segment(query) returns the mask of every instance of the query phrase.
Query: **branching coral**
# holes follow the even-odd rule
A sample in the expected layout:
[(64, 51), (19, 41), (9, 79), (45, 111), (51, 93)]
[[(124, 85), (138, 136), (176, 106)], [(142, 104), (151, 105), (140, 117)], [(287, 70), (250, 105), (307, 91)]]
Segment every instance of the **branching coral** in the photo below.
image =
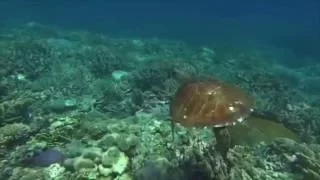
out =
[(0, 105), (0, 124), (6, 123), (21, 122), (24, 118), (25, 114), (28, 109), (28, 108), (32, 103), (35, 100), (28, 98), (23, 97), (15, 99), (14, 99), (1, 102)]
[(270, 152), (276, 154), (280, 154), (280, 157), (286, 162), (293, 167), (294, 172), (296, 172), (303, 175), (303, 179), (317, 180), (320, 179), (320, 173), (319, 175), (320, 167), (320, 154), (318, 153), (320, 149), (320, 146), (316, 144), (311, 145), (303, 144), (296, 143), (296, 142), (289, 139), (286, 139), (282, 138), (275, 141), (274, 142), (274, 143), (270, 145)]
[(1, 55), (7, 59), (6, 64), (8, 74), (22, 74), (28, 77), (26, 78), (34, 79), (39, 78), (40, 74), (45, 73), (43, 72), (48, 72), (51, 66), (49, 65), (53, 62), (51, 58), (53, 57), (51, 49), (44, 43), (46, 42), (31, 40), (24, 40), (20, 41), (14, 41), (8, 45), (7, 51), (6, 51)]
[(13, 143), (17, 144), (18, 142), (22, 140), (26, 140), (29, 136), (29, 134), (31, 131), (30, 127), (24, 124), (20, 123), (16, 123), (12, 124), (9, 124), (4, 126), (0, 128), (0, 147), (3, 146), (7, 146)]
[(82, 52), (79, 52), (76, 56), (88, 67), (92, 74), (96, 77), (102, 77), (111, 75), (112, 72), (116, 70), (125, 70), (128, 68), (129, 64), (123, 58), (106, 46), (100, 45), (95, 45), (97, 46), (85, 48)]

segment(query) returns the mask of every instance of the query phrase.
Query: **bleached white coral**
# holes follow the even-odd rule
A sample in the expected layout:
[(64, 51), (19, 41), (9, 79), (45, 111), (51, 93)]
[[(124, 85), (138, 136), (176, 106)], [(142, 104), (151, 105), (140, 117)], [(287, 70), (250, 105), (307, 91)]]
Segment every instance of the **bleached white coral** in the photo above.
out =
[(58, 163), (54, 163), (56, 164), (53, 164), (46, 168), (44, 172), (45, 172), (45, 179), (48, 180), (59, 180), (63, 178), (63, 175), (65, 171), (65, 168), (59, 164)]

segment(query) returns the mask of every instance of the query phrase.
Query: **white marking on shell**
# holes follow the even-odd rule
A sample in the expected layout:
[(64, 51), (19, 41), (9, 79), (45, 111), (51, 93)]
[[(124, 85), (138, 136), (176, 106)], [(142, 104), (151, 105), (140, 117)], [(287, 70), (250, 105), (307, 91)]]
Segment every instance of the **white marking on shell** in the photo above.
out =
[(223, 127), (228, 125), (226, 124), (216, 124), (218, 125), (214, 125), (214, 127)]
[(227, 123), (219, 124), (212, 126), (215, 127), (222, 127), (234, 125), (238, 122), (229, 122)]
[(243, 102), (238, 100), (234, 101), (234, 104), (243, 104)]
[(228, 109), (233, 112), (235, 112), (235, 108), (233, 106), (229, 106)]
[(243, 123), (244, 119), (245, 118), (241, 117), (236, 120), (241, 123), (242, 121)]
[(217, 92), (214, 90), (210, 90), (212, 91), (208, 91), (207, 94), (210, 95), (215, 95)]

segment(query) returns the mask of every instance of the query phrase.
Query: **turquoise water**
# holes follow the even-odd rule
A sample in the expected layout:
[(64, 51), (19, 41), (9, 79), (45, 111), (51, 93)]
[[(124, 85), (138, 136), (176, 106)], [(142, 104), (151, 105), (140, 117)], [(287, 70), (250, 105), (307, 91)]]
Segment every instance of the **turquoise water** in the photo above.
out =
[(0, 180), (88, 180), (250, 180), (320, 180), (320, 3), (312, 0), (298, 1), (293, 0), (273, 1), (216, 1), (212, 2), (154, 1), (47, 1), (2, 0), (0, 7)]
[(226, 1), (204, 2), (199, 3), (193, 2), (167, 1), (132, 1), (95, 1), (91, 3), (72, 1), (66, 2), (60, 1), (41, 3), (34, 1), (17, 1), (4, 1), (0, 4), (1, 11), (0, 17), (2, 23), (21, 22), (34, 21), (66, 28), (87, 30), (97, 32), (107, 33), (120, 36), (133, 36), (156, 37), (181, 40), (199, 44), (216, 43), (227, 43), (228, 45), (243, 46), (266, 46), (267, 49), (271, 47), (288, 54), (292, 53), (302, 59), (307, 56), (318, 56), (320, 23), (319, 16), (319, 3), (313, 0), (301, 1), (263, 1), (259, 2), (247, 0), (239, 2), (230, 0)]

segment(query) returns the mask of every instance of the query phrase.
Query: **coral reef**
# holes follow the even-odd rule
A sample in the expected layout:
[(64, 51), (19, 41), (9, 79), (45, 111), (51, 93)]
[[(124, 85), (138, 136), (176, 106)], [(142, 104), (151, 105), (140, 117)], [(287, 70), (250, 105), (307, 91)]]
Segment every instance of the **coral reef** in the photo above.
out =
[(129, 167), (129, 159), (125, 153), (120, 150), (115, 146), (113, 146), (104, 151), (103, 149), (96, 147), (91, 147), (83, 150), (82, 154), (80, 156), (70, 159), (66, 159), (65, 164), (67, 167), (71, 168), (76, 171), (75, 173), (77, 177), (81, 178), (90, 179), (94, 179), (92, 176), (96, 178), (101, 177), (107, 177), (115, 179), (119, 178), (125, 174), (125, 172)]
[(19, 122), (23, 122), (24, 117), (26, 112), (28, 111), (28, 107), (31, 105), (34, 100), (29, 98), (17, 98), (19, 99), (15, 99), (3, 101), (0, 104), (0, 124), (10, 123)]
[(11, 124), (8, 124), (0, 128), (0, 138), (1, 140), (0, 145), (1, 147), (8, 146), (12, 144), (15, 144), (21, 141), (26, 141), (29, 134), (31, 130), (29, 126), (21, 123), (15, 123)]
[[(4, 179), (17, 180), (39, 179), (50, 180), (78, 179), (117, 180), (193, 180), (197, 179), (208, 180), (256, 180), (261, 179), (280, 180), (316, 180), (320, 179), (320, 122), (320, 99), (317, 84), (320, 76), (319, 65), (291, 69), (273, 61), (256, 49), (216, 47), (205, 45), (194, 47), (184, 42), (156, 39), (118, 38), (87, 32), (68, 31), (31, 22), (19, 27), (3, 30), (0, 39), (0, 87), (0, 177)], [(255, 98), (254, 117), (243, 122), (241, 131), (257, 130), (251, 135), (249, 131), (244, 138), (236, 127), (231, 134), (237, 143), (222, 156), (216, 147), (216, 138), (210, 128), (186, 128), (178, 124), (175, 127), (173, 140), (170, 120), (169, 107), (175, 93), (181, 84), (193, 78), (198, 80), (204, 77), (214, 78), (241, 88)], [(274, 123), (267, 126), (261, 119)]]

